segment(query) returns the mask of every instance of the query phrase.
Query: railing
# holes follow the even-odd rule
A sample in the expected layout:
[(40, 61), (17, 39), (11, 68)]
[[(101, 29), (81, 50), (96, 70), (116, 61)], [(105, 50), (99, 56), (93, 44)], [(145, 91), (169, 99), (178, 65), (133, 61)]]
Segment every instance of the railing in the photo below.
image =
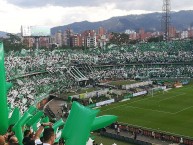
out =
[(178, 134), (162, 131), (151, 129), (153, 128), (147, 128), (140, 126), (133, 125), (129, 124), (124, 124), (126, 123), (119, 122), (118, 124), (122, 125), (121, 126), (121, 130), (125, 131), (134, 132), (139, 134), (143, 134), (144, 136), (151, 137), (165, 141), (170, 141), (176, 143), (183, 143), (185, 145), (193, 145), (193, 138), (191, 137)]
[(139, 140), (136, 139), (136, 140), (132, 138), (127, 137), (119, 135), (106, 132), (102, 132), (104, 131), (100, 132), (101, 135), (106, 137), (115, 139), (121, 141), (132, 144), (141, 145), (152, 145), (152, 143), (147, 142)]

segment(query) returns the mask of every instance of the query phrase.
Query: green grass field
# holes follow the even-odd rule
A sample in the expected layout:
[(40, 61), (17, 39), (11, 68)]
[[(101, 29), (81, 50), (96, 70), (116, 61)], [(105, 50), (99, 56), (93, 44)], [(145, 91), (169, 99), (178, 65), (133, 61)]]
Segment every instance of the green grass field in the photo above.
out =
[(162, 131), (178, 135), (193, 137), (193, 86), (192, 84), (185, 87), (180, 88), (171, 90), (167, 92), (160, 92), (153, 95), (142, 97), (138, 97), (125, 102), (115, 103), (111, 105), (100, 108), (102, 114), (106, 114), (117, 115), (119, 122), (127, 123), (131, 125), (139, 126), (145, 128)]

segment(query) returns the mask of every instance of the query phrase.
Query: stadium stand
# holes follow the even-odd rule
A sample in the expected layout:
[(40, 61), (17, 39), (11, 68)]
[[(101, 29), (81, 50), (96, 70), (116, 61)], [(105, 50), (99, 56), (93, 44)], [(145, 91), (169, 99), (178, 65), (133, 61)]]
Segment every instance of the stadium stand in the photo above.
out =
[[(7, 81), (13, 83), (13, 86), (8, 95), (8, 103), (11, 110), (17, 106), (23, 114), (26, 111), (30, 105), (35, 105), (52, 94), (61, 95), (66, 94), (71, 91), (77, 92), (82, 86), (89, 85), (95, 85), (106, 80), (113, 80), (136, 79), (142, 80), (157, 79), (179, 78), (184, 80), (193, 78), (193, 48), (192, 41), (188, 40), (183, 41), (179, 41), (151, 43), (144, 43), (127, 46), (108, 45), (110, 46), (101, 49), (75, 50), (24, 50), (24, 49), (19, 52), (12, 51), (5, 54), (5, 62)], [(109, 96), (116, 101), (124, 100), (124, 96), (119, 95), (111, 92), (99, 97), (95, 96), (91, 99), (95, 103), (105, 101)], [(128, 89), (124, 94), (132, 94), (153, 89), (151, 88), (156, 87), (151, 84)], [(53, 119), (56, 115), (50, 110), (48, 105), (47, 110)], [(88, 105), (89, 103), (89, 98), (81, 100), (83, 104)], [(116, 136), (114, 138), (120, 138), (120, 140), (132, 140)], [(150, 135), (152, 134), (148, 131), (144, 131), (145, 134)], [(184, 139), (187, 144), (192, 141)], [(156, 133), (156, 137), (160, 137), (160, 135)], [(179, 142), (179, 138), (177, 138), (175, 142)], [(168, 141), (171, 137), (166, 136)]]

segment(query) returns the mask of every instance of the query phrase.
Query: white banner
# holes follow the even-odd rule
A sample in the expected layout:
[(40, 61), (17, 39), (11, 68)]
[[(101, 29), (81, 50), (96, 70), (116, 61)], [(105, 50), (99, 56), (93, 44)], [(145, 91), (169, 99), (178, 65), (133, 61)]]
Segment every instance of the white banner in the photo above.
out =
[(147, 81), (145, 82), (141, 82), (133, 84), (125, 85), (122, 86), (122, 89), (126, 89), (135, 88), (141, 86), (145, 86), (153, 83), (151, 82), (153, 81)]
[(110, 104), (116, 101), (113, 99), (110, 100), (108, 100), (96, 103), (96, 107), (101, 106), (108, 104)]
[(141, 92), (135, 93), (134, 92), (133, 97), (142, 95), (147, 94), (147, 91), (143, 91)]

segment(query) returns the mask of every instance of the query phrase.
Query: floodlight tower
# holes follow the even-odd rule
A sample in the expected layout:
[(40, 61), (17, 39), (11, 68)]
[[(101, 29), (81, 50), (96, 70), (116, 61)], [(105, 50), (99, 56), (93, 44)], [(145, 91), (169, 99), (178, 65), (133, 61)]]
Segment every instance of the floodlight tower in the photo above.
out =
[(36, 49), (39, 49), (39, 38), (41, 37), (37, 36), (34, 36), (35, 40), (35, 43)]
[(162, 22), (161, 26), (162, 24), (162, 29), (164, 33), (164, 40), (167, 41), (169, 40), (169, 29), (171, 17), (170, 15), (171, 5), (171, 1), (169, 0), (163, 0), (162, 15)]

